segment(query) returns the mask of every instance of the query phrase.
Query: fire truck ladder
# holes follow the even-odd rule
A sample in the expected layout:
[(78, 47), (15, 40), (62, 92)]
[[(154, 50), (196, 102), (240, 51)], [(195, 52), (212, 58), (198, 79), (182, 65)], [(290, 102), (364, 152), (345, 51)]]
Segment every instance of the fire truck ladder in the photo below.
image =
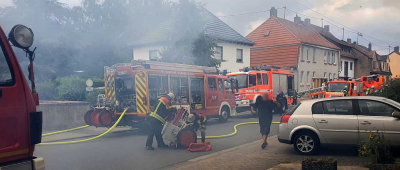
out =
[(298, 97), (300, 98), (308, 96), (310, 94), (319, 93), (317, 92), (322, 92), (324, 91), (324, 87), (319, 87), (317, 88), (309, 89), (304, 91), (298, 92)]

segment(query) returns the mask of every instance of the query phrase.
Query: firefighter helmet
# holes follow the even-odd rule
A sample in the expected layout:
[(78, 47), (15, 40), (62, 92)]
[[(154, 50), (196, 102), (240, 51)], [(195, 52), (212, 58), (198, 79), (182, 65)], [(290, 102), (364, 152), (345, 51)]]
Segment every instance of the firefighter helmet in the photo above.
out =
[(194, 122), (195, 118), (196, 118), (194, 114), (189, 114), (188, 119), (189, 122)]
[(175, 97), (173, 93), (169, 93), (168, 96), (172, 99), (176, 98)]

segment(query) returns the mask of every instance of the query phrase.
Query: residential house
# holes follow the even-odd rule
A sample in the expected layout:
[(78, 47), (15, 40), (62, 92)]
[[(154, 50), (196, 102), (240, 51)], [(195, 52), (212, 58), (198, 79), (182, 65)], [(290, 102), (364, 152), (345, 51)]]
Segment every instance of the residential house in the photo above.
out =
[(400, 76), (400, 57), (399, 46), (395, 46), (397, 47), (394, 47), (394, 51), (389, 54), (388, 54), (389, 66), (390, 69), (392, 74), (392, 78), (397, 77), (395, 76)]
[(392, 73), (391, 71), (389, 55), (381, 55), (375, 54), (377, 55), (378, 63), (380, 68), (379, 68), (381, 72), (380, 73), (381, 76), (385, 78), (385, 83), (389, 83), (387, 82), (391, 80)]
[[(226, 70), (229, 72), (235, 72), (250, 65), (250, 47), (255, 44), (241, 35), (206, 9), (202, 7), (199, 9), (203, 20), (204, 31), (207, 36), (214, 38), (218, 41), (217, 44), (215, 58), (221, 60), (221, 65), (220, 70)], [(169, 34), (173, 26), (175, 15), (173, 15), (153, 29), (148, 32), (133, 44), (133, 59), (152, 60), (158, 60), (160, 57), (160, 53), (164, 48), (166, 46), (174, 42), (169, 41)]]
[(340, 48), (333, 44), (327, 40), (314, 30), (308, 28), (309, 21), (302, 21), (300, 17), (296, 16), (293, 21), (291, 21), (277, 17), (277, 10), (271, 7), (270, 16), (271, 17), (245, 37), (257, 44), (251, 47), (250, 56), (250, 66), (254, 66), (262, 64), (273, 65), (279, 67), (288, 67), (293, 69), (295, 73), (295, 89), (298, 91), (303, 91), (312, 88), (321, 86), (322, 83), (330, 79), (337, 79), (339, 75)]

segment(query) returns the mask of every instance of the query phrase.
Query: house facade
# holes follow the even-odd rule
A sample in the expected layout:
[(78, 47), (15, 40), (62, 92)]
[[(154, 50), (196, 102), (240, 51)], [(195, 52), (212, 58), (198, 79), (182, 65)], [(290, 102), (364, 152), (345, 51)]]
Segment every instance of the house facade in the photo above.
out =
[(275, 8), (271, 8), (270, 13), (270, 18), (249, 34), (246, 38), (256, 43), (250, 50), (250, 66), (254, 66), (262, 64), (271, 65), (281, 67), (292, 68), (295, 73), (295, 89), (299, 92), (313, 88), (320, 87), (322, 83), (329, 80), (338, 78), (339, 74), (340, 48), (339, 48), (324, 38), (318, 33), (308, 28), (309, 20), (303, 21), (297, 16), (291, 21), (277, 17), (277, 11)]
[(393, 78), (397, 76), (400, 76), (400, 59), (399, 46), (395, 46), (397, 47), (394, 47), (394, 51), (392, 52), (388, 55), (389, 65), (392, 74), (392, 78)]
[[(200, 8), (200, 12), (203, 19), (204, 34), (217, 40), (217, 46), (215, 49), (215, 58), (221, 61), (221, 65), (220, 70), (227, 70), (227, 72), (236, 72), (250, 65), (250, 48), (255, 43), (247, 39), (234, 30), (210, 12), (204, 8)], [(168, 41), (169, 33), (171, 30), (175, 15), (172, 16), (152, 30), (148, 32), (133, 44), (133, 59), (135, 60), (139, 59), (144, 60), (160, 60), (162, 50), (168, 45), (175, 42)]]

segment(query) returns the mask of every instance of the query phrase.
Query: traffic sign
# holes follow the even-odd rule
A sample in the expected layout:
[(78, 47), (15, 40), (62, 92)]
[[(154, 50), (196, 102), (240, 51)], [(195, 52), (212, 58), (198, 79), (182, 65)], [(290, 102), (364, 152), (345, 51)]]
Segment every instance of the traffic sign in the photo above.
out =
[(93, 85), (93, 81), (90, 79), (89, 78), (86, 82), (87, 87), (92, 87)]

